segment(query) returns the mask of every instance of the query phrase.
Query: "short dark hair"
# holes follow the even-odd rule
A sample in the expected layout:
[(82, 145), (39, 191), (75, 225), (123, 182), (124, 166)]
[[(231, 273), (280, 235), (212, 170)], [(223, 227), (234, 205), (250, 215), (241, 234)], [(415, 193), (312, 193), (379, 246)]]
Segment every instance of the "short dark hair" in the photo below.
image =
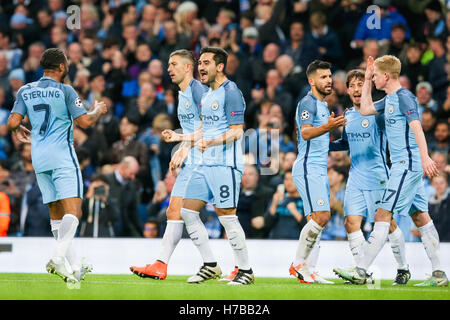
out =
[(214, 54), (213, 58), (216, 64), (217, 65), (221, 63), (224, 64), (224, 69), (225, 69), (227, 62), (228, 53), (223, 49), (219, 47), (213, 47), (209, 46), (211, 47), (203, 47), (200, 51), (200, 56), (205, 53), (212, 53)]
[(7, 159), (0, 159), (0, 167), (7, 171), (10, 171), (11, 169), (11, 164), (9, 160)]
[(395, 29), (401, 29), (405, 32), (406, 32), (406, 28), (404, 24), (402, 23), (396, 23), (392, 25), (391, 30), (391, 31)]
[(191, 64), (195, 64), (195, 59), (193, 54), (191, 51), (184, 49), (174, 50), (170, 55), (169, 58), (173, 56), (177, 55), (186, 59), (187, 59), (193, 63)]
[(347, 88), (348, 88), (351, 81), (355, 78), (356, 78), (363, 81), (364, 83), (365, 75), (364, 71), (361, 69), (353, 69), (347, 73), (346, 84)]
[(429, 114), (433, 117), (431, 118), (437, 118), (437, 116), (435, 112), (431, 109), (429, 109), (425, 108), (422, 112), (422, 116), (424, 114)]
[(45, 50), (41, 57), (40, 64), (44, 70), (51, 70), (58, 69), (60, 65), (60, 64), (64, 64), (68, 61), (64, 53), (61, 49), (57, 48), (50, 48)]
[(346, 167), (342, 166), (334, 165), (329, 169), (335, 170), (334, 171), (343, 176), (343, 177), (344, 182), (347, 178), (347, 171), (348, 171)]
[(94, 174), (90, 179), (90, 181), (91, 183), (95, 181), (100, 181), (108, 185), (109, 185), (109, 182), (107, 178), (104, 174)]
[(319, 60), (315, 60), (309, 64), (306, 71), (307, 77), (308, 77), (314, 73), (319, 69), (330, 69), (331, 67), (331, 63), (325, 61)]

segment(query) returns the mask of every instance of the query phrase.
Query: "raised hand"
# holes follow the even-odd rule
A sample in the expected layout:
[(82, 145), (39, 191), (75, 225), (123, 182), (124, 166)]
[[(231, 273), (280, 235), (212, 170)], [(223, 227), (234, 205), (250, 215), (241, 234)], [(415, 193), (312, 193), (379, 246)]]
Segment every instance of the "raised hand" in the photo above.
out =
[(334, 112), (332, 112), (328, 120), (327, 126), (331, 129), (337, 128), (341, 126), (345, 126), (347, 121), (345, 117), (344, 116), (344, 112), (342, 115), (335, 117), (335, 116)]
[(20, 142), (25, 143), (31, 143), (31, 141), (30, 137), (31, 131), (26, 128), (25, 126), (21, 125), (20, 125), (15, 132), (17, 138)]
[(371, 56), (369, 56), (367, 60), (367, 64), (366, 68), (365, 77), (366, 80), (372, 80), (372, 79), (374, 72), (374, 58)]
[(176, 142), (181, 141), (181, 135), (172, 130), (168, 129), (167, 129), (162, 132), (162, 136), (165, 142)]

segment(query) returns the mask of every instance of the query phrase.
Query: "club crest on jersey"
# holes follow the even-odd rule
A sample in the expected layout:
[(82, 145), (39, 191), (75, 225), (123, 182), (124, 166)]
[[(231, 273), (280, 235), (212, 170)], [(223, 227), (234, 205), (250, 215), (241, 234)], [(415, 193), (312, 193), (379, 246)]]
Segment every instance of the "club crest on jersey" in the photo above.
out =
[(393, 106), (389, 106), (388, 112), (390, 113), (388, 114), (392, 114), (394, 111), (394, 107)]
[(190, 105), (188, 100), (185, 105), (185, 108), (188, 109), (189, 109)]
[(369, 125), (369, 120), (367, 119), (363, 119), (361, 123), (361, 125), (363, 128), (367, 128)]
[(217, 110), (219, 106), (218, 102), (214, 102), (211, 107), (212, 109), (212, 110), (216, 111)]
[(318, 201), (317, 199), (317, 203), (319, 206), (323, 206), (324, 204), (324, 200), (320, 199)]
[(308, 119), (310, 115), (308, 111), (304, 110), (301, 115), (301, 120), (306, 120)]
[(75, 104), (77, 107), (84, 108), (81, 100), (78, 96), (75, 101)]

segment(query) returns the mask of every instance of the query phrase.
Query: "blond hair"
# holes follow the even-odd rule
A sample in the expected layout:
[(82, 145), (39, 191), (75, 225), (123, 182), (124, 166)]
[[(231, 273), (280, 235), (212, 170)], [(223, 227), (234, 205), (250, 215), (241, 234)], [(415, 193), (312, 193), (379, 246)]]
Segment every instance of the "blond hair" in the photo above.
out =
[(379, 70), (384, 73), (388, 73), (393, 79), (398, 79), (401, 69), (401, 64), (400, 60), (396, 57), (392, 55), (384, 55), (384, 56), (377, 58), (374, 62), (375, 67)]

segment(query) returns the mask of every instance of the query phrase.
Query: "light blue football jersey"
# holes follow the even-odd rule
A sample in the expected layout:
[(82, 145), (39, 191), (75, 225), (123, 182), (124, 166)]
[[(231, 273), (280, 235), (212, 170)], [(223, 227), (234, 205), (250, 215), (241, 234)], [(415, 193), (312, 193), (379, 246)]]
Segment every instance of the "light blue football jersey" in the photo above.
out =
[(293, 167), (293, 175), (305, 175), (313, 173), (316, 174), (327, 175), (327, 165), (329, 146), (329, 133), (327, 132), (320, 136), (307, 140), (303, 140), (301, 133), (301, 126), (308, 124), (317, 127), (327, 123), (330, 115), (327, 103), (319, 100), (310, 91), (298, 104), (295, 117), (297, 126), (298, 154)]
[[(207, 140), (211, 140), (221, 136), (228, 130), (230, 125), (244, 124), (244, 120), (245, 102), (242, 93), (234, 82), (227, 80), (216, 90), (209, 89), (202, 99), (201, 104), (201, 113), (203, 138)], [(231, 143), (216, 146), (208, 147), (203, 154), (202, 164), (210, 166), (217, 165), (228, 166), (236, 169), (242, 172), (244, 167), (242, 142), (243, 137)]]
[[(346, 112), (345, 117), (347, 120), (347, 125), (343, 128), (342, 140), (348, 144), (348, 148), (350, 152), (351, 167), (347, 184), (361, 190), (371, 190), (384, 189), (388, 179), (389, 173), (386, 161), (386, 137), (383, 131), (384, 127), (384, 114), (377, 115), (365, 116), (361, 115), (360, 111), (352, 107)], [(333, 141), (330, 145), (330, 151), (334, 151), (333, 145)]]
[(389, 144), (390, 158), (392, 163), (392, 167), (399, 167), (413, 171), (422, 171), (420, 152), (413, 133), (408, 124), (414, 120), (419, 120), (418, 107), (417, 99), (407, 88), (402, 88), (390, 95), (387, 95), (382, 99), (374, 103), (375, 108), (379, 113), (384, 113), (387, 139)]
[(12, 113), (17, 113), (23, 116), (28, 115), (32, 126), (31, 135), (31, 147), (32, 163), (36, 173), (42, 172), (59, 168), (79, 167), (73, 144), (73, 119), (87, 113), (74, 89), (70, 86), (60, 83), (49, 77), (43, 77), (37, 81), (22, 86), (18, 92)]
[[(208, 91), (208, 87), (201, 84), (201, 82), (195, 79), (192, 79), (185, 91), (179, 91), (177, 113), (183, 133), (184, 134), (192, 133), (199, 128), (201, 123), (200, 118), (200, 113), (201, 97)], [(184, 164), (200, 164), (202, 157), (200, 150), (192, 148)]]

